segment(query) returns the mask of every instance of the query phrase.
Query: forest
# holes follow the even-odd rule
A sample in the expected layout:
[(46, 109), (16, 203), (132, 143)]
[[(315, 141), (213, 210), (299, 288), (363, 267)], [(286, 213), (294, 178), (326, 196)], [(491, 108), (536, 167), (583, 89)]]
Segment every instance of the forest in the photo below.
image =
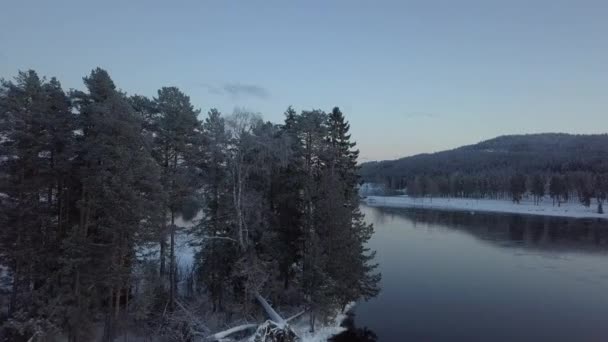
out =
[(422, 154), (391, 161), (369, 162), (361, 165), (360, 174), (366, 182), (383, 184), (390, 192), (401, 189), (406, 189), (407, 194), (414, 197), (441, 197), (507, 199), (520, 202), (524, 196), (529, 196), (538, 204), (545, 196), (549, 196), (553, 204), (558, 206), (563, 202), (577, 201), (587, 207), (597, 205), (598, 212), (603, 213), (603, 204), (608, 195), (608, 135), (576, 135), (553, 133), (503, 136), (481, 142), (477, 144), (431, 154)]
[[(153, 98), (125, 93), (116, 86), (107, 71), (97, 68), (84, 78), (84, 90), (64, 90), (57, 79), (41, 77), (32, 69), (0, 84), (0, 276), (0, 341), (112, 341), (121, 336), (139, 336), (151, 341), (191, 341), (228, 336), (216, 332), (236, 326), (252, 329), (259, 341), (270, 341), (273, 328), (259, 323), (269, 319), (285, 332), (287, 323), (275, 310), (287, 316), (303, 314), (311, 331), (324, 324), (352, 302), (373, 297), (378, 293), (380, 276), (373, 261), (374, 253), (365, 246), (374, 231), (359, 211), (357, 151), (349, 133), (349, 124), (337, 106), (330, 111), (287, 109), (281, 124), (266, 122), (257, 114), (238, 110), (226, 116), (214, 108), (203, 114), (191, 104), (190, 98), (176, 87), (161, 87)], [(176, 240), (183, 239), (196, 251), (192, 267), (184, 268), (177, 265)], [(178, 226), (184, 219), (194, 222), (190, 227)]]

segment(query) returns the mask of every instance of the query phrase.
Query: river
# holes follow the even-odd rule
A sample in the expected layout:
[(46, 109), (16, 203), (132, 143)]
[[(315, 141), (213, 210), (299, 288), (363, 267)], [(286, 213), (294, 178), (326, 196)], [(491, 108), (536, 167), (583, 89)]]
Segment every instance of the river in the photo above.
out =
[(348, 324), (350, 330), (338, 337), (336, 341), (583, 341), (608, 341), (608, 221), (595, 219), (573, 219), (503, 214), (486, 214), (415, 209), (394, 209), (370, 207), (362, 205), (367, 221), (374, 224), (375, 233), (368, 246), (377, 251), (376, 260), (383, 277), (379, 296), (367, 302), (358, 303)]

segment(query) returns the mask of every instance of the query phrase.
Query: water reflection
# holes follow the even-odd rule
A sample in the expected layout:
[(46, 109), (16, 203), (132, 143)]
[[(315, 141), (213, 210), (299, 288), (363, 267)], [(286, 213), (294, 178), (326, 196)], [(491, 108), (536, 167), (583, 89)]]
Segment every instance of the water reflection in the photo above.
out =
[(368, 302), (358, 303), (348, 331), (335, 341), (550, 341), (608, 341), (608, 221), (592, 219), (574, 219), (502, 214), (437, 211), (417, 209), (392, 209), (361, 206), (367, 221), (375, 225), (375, 233), (368, 246), (377, 251), (376, 260), (383, 276), (380, 295)]
[(562, 251), (578, 251), (604, 253), (608, 252), (608, 221), (599, 219), (575, 219), (551, 217), (485, 213), (457, 212), (415, 209), (371, 208), (372, 219), (376, 225), (381, 225), (398, 217), (410, 221), (414, 227), (426, 227), (430, 225), (465, 232), (482, 241), (503, 246), (524, 246), (528, 248)]

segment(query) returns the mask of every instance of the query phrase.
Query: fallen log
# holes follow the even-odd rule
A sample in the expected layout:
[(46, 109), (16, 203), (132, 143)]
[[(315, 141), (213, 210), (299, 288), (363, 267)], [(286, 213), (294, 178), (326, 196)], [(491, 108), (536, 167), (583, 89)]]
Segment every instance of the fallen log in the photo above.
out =
[(248, 341), (261, 342), (293, 342), (301, 340), (294, 330), (289, 326), (288, 322), (302, 315), (306, 311), (303, 311), (291, 317), (286, 320), (279, 314), (272, 307), (257, 291), (254, 296), (263, 308), (269, 318), (268, 320), (261, 324), (244, 324), (219, 332), (207, 337), (207, 341), (228, 341), (231, 335), (251, 329), (256, 328), (255, 333), (247, 339)]

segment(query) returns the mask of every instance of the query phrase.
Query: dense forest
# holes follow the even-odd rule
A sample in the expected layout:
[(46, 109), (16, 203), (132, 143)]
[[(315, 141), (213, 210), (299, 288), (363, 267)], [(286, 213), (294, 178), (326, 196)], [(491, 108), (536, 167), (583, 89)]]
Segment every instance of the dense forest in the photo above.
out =
[[(321, 110), (297, 111), (288, 107), (283, 124), (266, 123), (256, 114), (240, 111), (225, 116), (213, 108), (205, 116), (191, 104), (190, 98), (176, 87), (162, 87), (154, 98), (128, 94), (118, 89), (106, 71), (98, 68), (84, 78), (85, 91), (76, 90), (64, 91), (58, 79), (40, 77), (33, 71), (20, 72), (13, 80), (3, 80), (0, 89), (0, 260), (2, 279), (0, 298), (0, 341), (72, 341), (111, 340), (129, 333), (157, 340), (192, 341), (238, 324), (265, 321), (264, 307), (275, 323), (285, 323), (272, 308), (291, 314), (304, 311), (312, 331), (351, 302), (377, 295), (379, 278), (372, 260), (374, 253), (364, 247), (374, 229), (364, 221), (358, 206), (357, 150), (349, 135), (349, 125), (338, 107), (327, 113)], [(176, 239), (184, 237), (196, 252), (191, 269), (177, 267)], [(188, 229), (177, 225), (178, 220), (194, 220)], [(270, 337), (268, 327), (258, 326)]]
[(530, 195), (537, 204), (546, 194), (550, 196), (554, 205), (573, 200), (577, 200), (589, 207), (596, 200), (598, 211), (603, 212), (602, 205), (608, 194), (608, 135), (574, 135), (553, 133), (539, 134), (502, 136), (476, 144), (431, 154), (422, 154), (391, 161), (369, 162), (361, 165), (360, 173), (365, 182), (382, 184), (389, 190), (406, 189), (410, 196), (428, 196), (505, 199), (509, 198), (516, 202), (520, 201), (524, 195)]

